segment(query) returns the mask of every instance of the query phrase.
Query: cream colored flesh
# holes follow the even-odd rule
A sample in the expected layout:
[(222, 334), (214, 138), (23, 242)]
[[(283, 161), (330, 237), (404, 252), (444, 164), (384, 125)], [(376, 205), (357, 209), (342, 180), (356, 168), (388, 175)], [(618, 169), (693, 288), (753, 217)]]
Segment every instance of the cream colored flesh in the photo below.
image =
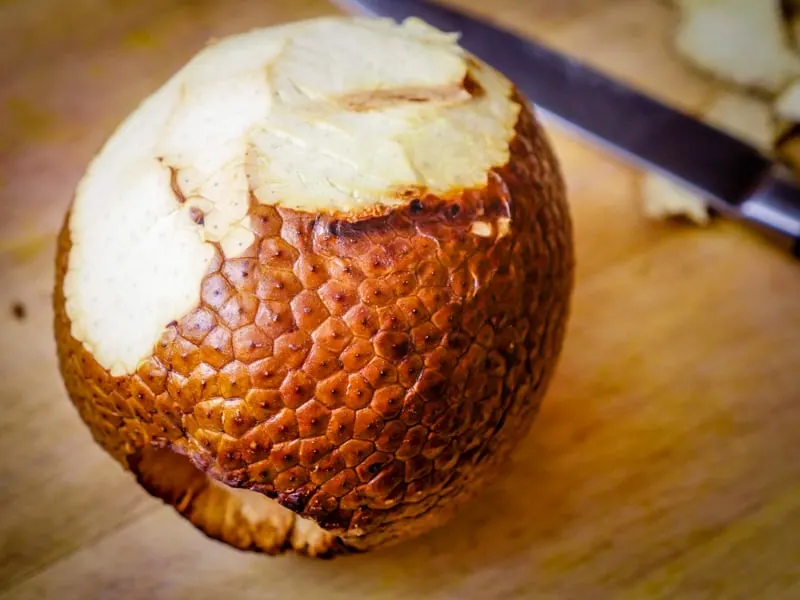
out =
[(779, 119), (796, 123), (800, 123), (800, 82), (795, 82), (785, 90), (777, 100), (775, 106), (775, 110), (776, 114)]
[(469, 58), (451, 36), (412, 19), (401, 25), (382, 20), (324, 18), (253, 31), (224, 39), (207, 47), (132, 113), (97, 155), (78, 188), (70, 222), (72, 244), (65, 283), (66, 307), (74, 336), (114, 375), (130, 374), (151, 351), (167, 324), (182, 317), (199, 303), (200, 283), (218, 243), (226, 257), (239, 256), (254, 240), (248, 217), (250, 200), (313, 212), (359, 212), (375, 206), (405, 202), (397, 191), (420, 185), (435, 193), (485, 184), (488, 169), (506, 163), (520, 107), (511, 98), (511, 84), (501, 75)]
[(726, 81), (775, 93), (800, 73), (800, 61), (790, 44), (782, 20), (780, 0), (677, 0), (681, 13), (681, 22), (677, 32), (676, 45), (679, 52), (696, 65), (711, 72)]

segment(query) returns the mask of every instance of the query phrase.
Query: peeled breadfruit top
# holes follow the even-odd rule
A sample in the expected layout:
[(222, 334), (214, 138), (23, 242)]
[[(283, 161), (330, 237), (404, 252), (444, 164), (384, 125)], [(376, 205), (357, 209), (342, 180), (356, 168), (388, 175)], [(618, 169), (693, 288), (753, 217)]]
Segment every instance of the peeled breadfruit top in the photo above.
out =
[(572, 228), (559, 163), (528, 102), (509, 80), (460, 48), (457, 38), (413, 19), (404, 22), (334, 17), (258, 29), (211, 43), (147, 99), (121, 124), (92, 161), (77, 189), (59, 238), (54, 300), (57, 355), (68, 395), (96, 441), (150, 493), (168, 503), (207, 535), (237, 548), (276, 554), (290, 549), (316, 557), (365, 550), (409, 539), (445, 522), (460, 505), (487, 486), (534, 419), (561, 353), (573, 284)]

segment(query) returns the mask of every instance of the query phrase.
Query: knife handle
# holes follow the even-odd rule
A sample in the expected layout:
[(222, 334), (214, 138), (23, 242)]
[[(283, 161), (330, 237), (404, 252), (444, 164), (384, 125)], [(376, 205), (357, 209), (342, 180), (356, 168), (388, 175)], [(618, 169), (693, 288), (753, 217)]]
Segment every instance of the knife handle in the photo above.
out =
[(739, 216), (763, 231), (766, 235), (782, 246), (789, 250), (795, 257), (800, 258), (800, 188), (786, 180), (781, 174), (771, 171), (751, 194), (739, 206)]

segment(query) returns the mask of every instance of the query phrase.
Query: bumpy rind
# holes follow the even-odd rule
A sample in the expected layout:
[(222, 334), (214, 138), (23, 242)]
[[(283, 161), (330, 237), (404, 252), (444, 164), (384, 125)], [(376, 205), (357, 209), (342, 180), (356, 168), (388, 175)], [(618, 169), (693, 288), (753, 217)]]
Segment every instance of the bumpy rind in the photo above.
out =
[[(491, 481), (498, 467), (529, 428), (553, 374), (565, 334), (573, 282), (572, 227), (558, 162), (528, 103), (517, 94), (522, 109), (508, 164), (490, 171), (484, 189), (456, 190), (446, 197), (423, 195), (380, 216), (349, 220), (254, 204), (250, 208), (257, 240), (243, 257), (225, 260), (220, 252), (202, 283), (201, 304), (182, 319), (169, 325), (149, 358), (130, 376), (110, 376), (71, 334), (62, 291), (70, 245), (68, 218), (59, 240), (54, 303), (58, 356), (68, 394), (96, 440), (152, 494), (166, 501), (208, 535), (240, 548), (276, 554), (290, 548), (315, 557), (368, 549), (409, 539), (446, 521), (456, 508)], [(247, 489), (278, 501), (254, 509), (225, 487)]]

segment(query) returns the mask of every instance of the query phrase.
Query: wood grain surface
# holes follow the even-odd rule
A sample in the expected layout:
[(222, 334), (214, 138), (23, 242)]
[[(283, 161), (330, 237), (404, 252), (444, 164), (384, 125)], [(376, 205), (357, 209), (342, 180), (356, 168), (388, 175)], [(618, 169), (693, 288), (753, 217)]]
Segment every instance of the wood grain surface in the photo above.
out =
[[(720, 221), (705, 228), (647, 221), (641, 212), (641, 173), (553, 124), (547, 124), (566, 172), (575, 224), (579, 266), (573, 314), (564, 356), (540, 417), (499, 481), (445, 527), (411, 543), (371, 554), (328, 561), (243, 554), (211, 541), (143, 491), (95, 446), (66, 398), (56, 369), (50, 307), (54, 238), (73, 189), (88, 160), (122, 117), (212, 37), (266, 24), (337, 12), (323, 0), (73, 0), (5, 0), (0, 6), (0, 393), (0, 600), (14, 599), (425, 598), (456, 599), (527, 598), (800, 598), (800, 265), (735, 224)], [(668, 49), (675, 15), (657, 0), (496, 0), (449, 1), (566, 51), (674, 105), (700, 114), (723, 91), (680, 64)]]

